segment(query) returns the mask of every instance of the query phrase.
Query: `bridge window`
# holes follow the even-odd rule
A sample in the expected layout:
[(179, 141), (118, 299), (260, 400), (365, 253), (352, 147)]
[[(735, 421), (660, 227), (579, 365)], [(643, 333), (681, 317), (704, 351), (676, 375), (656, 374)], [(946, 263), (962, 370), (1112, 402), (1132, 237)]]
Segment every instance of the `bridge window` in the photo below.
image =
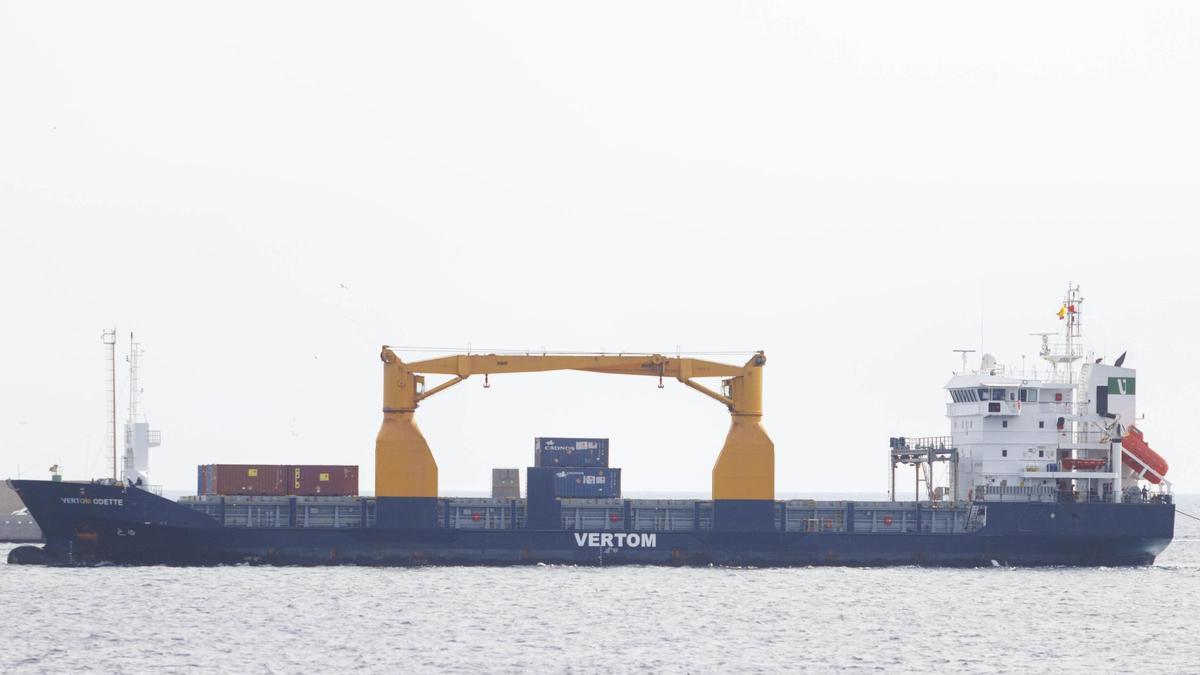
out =
[(1005, 400), (1005, 389), (992, 389), (991, 394), (992, 400), (1001, 401)]
[(989, 390), (981, 388), (977, 390), (980, 401), (985, 401), (989, 400)]
[(1019, 389), (1019, 401), (1024, 402), (1038, 402), (1038, 391), (1035, 389)]

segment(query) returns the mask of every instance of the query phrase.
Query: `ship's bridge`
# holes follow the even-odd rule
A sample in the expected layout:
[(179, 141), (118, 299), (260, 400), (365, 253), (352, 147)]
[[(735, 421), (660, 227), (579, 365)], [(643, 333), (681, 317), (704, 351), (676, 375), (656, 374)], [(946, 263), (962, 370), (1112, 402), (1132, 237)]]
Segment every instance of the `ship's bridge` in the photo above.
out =
[(947, 416), (977, 415), (985, 417), (1002, 416), (1017, 416), (1023, 413), (1060, 413), (1065, 416), (1070, 412), (1072, 388), (1065, 384), (990, 375), (970, 374), (954, 376), (945, 386), (950, 398), (947, 407)]

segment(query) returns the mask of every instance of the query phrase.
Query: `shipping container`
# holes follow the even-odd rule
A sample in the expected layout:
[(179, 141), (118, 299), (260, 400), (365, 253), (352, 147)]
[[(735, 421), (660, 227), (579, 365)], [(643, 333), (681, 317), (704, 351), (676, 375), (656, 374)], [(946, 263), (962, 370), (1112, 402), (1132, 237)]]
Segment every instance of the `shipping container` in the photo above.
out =
[(358, 467), (354, 465), (289, 465), (245, 464), (210, 464), (198, 466), (197, 495), (288, 496), (352, 496), (358, 494)]
[[(620, 469), (608, 468), (560, 468), (534, 467), (529, 471), (551, 473), (555, 498), (619, 498), (621, 493), (620, 486)], [(533, 478), (529, 478), (529, 485), (533, 486)]]
[(198, 472), (200, 476), (198, 488), (201, 494), (283, 496), (287, 495), (286, 465), (232, 464), (210, 464), (199, 467)]
[(492, 471), (492, 499), (520, 499), (520, 482), (519, 478), (520, 474), (519, 469), (511, 468), (494, 468)]
[(203, 495), (212, 494), (214, 489), (213, 483), (215, 479), (215, 469), (214, 465), (198, 465), (198, 486), (197, 495)]
[(535, 454), (534, 463), (535, 467), (579, 467), (602, 468), (609, 466), (609, 441), (605, 438), (579, 438), (537, 437), (535, 441)]
[(358, 465), (290, 465), (288, 469), (288, 494), (296, 496), (353, 496), (358, 494)]
[(609, 439), (605, 438), (537, 437), (535, 441), (535, 449), (557, 449), (588, 450), (600, 450), (607, 451), (609, 447)]

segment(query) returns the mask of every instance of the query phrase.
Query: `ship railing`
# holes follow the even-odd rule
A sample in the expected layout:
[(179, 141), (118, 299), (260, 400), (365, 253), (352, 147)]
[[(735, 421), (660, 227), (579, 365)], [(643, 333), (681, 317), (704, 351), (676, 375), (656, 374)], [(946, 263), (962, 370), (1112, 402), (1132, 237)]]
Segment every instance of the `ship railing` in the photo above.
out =
[(1168, 492), (1153, 492), (1148, 490), (1144, 491), (1132, 488), (1122, 495), (1122, 503), (1129, 504), (1173, 504), (1173, 496)]
[(777, 503), (777, 527), (786, 532), (799, 532), (815, 534), (852, 533), (861, 534), (958, 534), (976, 531), (986, 524), (986, 507), (960, 502), (930, 503), (904, 502), (813, 502), (809, 500), (794, 500)]
[(1072, 401), (1042, 401), (1035, 403), (1026, 403), (1025, 406), (1036, 406), (1039, 413), (1045, 413), (1054, 414), (1066, 417), (1072, 414)]
[(578, 500), (570, 499), (561, 501), (561, 526), (563, 530), (585, 531), (626, 530), (625, 500)]
[(894, 437), (889, 439), (889, 445), (892, 450), (928, 451), (947, 451), (954, 448), (951, 436), (929, 436), (927, 437)]
[(951, 436), (929, 436), (927, 437), (895, 437), (889, 438), (891, 469), (893, 473), (892, 478), (894, 482), (894, 472), (896, 465), (901, 464), (914, 466), (930, 462), (946, 462), (956, 463), (958, 459), (958, 451), (953, 445)]
[(374, 525), (374, 500), (356, 497), (254, 496), (230, 496), (206, 495), (180, 499), (178, 503), (210, 516), (224, 527), (265, 528), (356, 528)]
[(1144, 490), (1132, 487), (1123, 493), (1120, 500), (1116, 499), (1111, 491), (1070, 490), (1044, 486), (1025, 487), (995, 486), (980, 486), (976, 488), (975, 503), (1000, 502), (1074, 503), (1172, 504), (1172, 497), (1169, 492)]
[[(974, 532), (986, 524), (986, 507), (965, 502), (938, 502), (934, 503), (821, 501), (798, 499), (775, 502), (775, 527), (777, 531), (815, 534), (854, 533), (872, 534), (951, 533)], [(560, 526), (565, 531), (702, 531), (712, 529), (712, 501), (698, 500), (562, 499)], [(438, 526), (454, 529), (519, 529), (524, 527), (526, 502), (522, 500), (439, 499)]]
[[(986, 524), (986, 509), (963, 502), (922, 503), (821, 501), (799, 499), (775, 502), (775, 530), (816, 534), (837, 533), (959, 533), (976, 531)], [(632, 500), (629, 512), (633, 515), (627, 525), (633, 529), (674, 530), (711, 529), (712, 502), (689, 501), (655, 504)], [(626, 524), (615, 518), (616, 512), (612, 510), (594, 514), (591, 522), (585, 522), (577, 510), (563, 519), (578, 518), (574, 523), (564, 522), (564, 528), (625, 529)], [(698, 522), (693, 514), (699, 514)]]
[(1084, 449), (1108, 451), (1112, 443), (1120, 440), (1113, 437), (1109, 430), (1093, 423), (1073, 432), (1069, 427), (1059, 430), (1059, 449)]
[(296, 526), (314, 528), (358, 528), (363, 526), (364, 516), (363, 512), (364, 500), (353, 496), (334, 497), (297, 496), (292, 498), (295, 502), (294, 515)]
[(1060, 501), (1057, 488), (1046, 486), (992, 486), (977, 486), (975, 490), (975, 501), (984, 502), (1034, 502), (1053, 503)]
[(712, 505), (711, 501), (691, 500), (655, 500), (639, 499), (635, 500), (563, 499), (561, 505), (561, 525), (564, 530), (583, 531), (588, 530), (611, 531), (686, 531), (712, 529)]
[[(560, 501), (560, 528), (569, 531), (675, 531), (704, 530), (712, 528), (712, 502), (699, 500), (659, 500), (581, 499), (565, 498)], [(437, 526), (451, 529), (520, 529), (526, 527), (527, 501), (522, 499), (454, 498), (442, 498), (437, 501)], [(373, 513), (368, 512), (368, 522), (373, 521)]]
[(518, 522), (523, 522), (523, 502), (513, 499), (469, 498), (451, 498), (438, 500), (438, 524), (443, 527), (453, 529), (516, 529)]
[[(816, 534), (856, 533), (861, 534), (956, 534), (975, 532), (986, 525), (986, 504), (964, 502), (873, 502), (796, 500), (779, 500), (775, 504), (775, 529), (782, 532)], [(703, 531), (712, 529), (712, 501), (698, 500), (562, 499), (560, 527), (566, 531)], [(525, 524), (526, 500), (458, 499), (439, 499), (438, 522), (440, 527), (455, 529), (522, 529)], [(368, 511), (367, 520), (372, 521), (373, 514)]]
[[(1054, 384), (1063, 384), (1074, 383), (1076, 376), (1069, 368), (1059, 371), (1052, 368), (1018, 367), (1013, 367), (1002, 364), (997, 364), (994, 368), (989, 370), (988, 374), (995, 376)], [(1066, 354), (1066, 343), (1061, 343), (1052, 346), (1055, 354), (1061, 356)], [(974, 374), (982, 374), (979, 370), (969, 369), (965, 372), (960, 370), (954, 371), (955, 375)], [(1082, 356), (1080, 350), (1074, 349), (1076, 356)]]

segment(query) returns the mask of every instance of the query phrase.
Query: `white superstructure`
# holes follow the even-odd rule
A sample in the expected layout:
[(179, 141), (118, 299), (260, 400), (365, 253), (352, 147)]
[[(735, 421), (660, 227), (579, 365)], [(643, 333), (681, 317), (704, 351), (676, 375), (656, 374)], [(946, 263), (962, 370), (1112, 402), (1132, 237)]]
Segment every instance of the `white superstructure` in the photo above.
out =
[[(912, 465), (917, 471), (918, 500), (921, 480), (925, 481), (929, 498), (968, 501), (1113, 501), (1144, 496), (1142, 478), (1166, 491), (1170, 484), (1150, 466), (1162, 460), (1147, 447), (1121, 447), (1136, 422), (1136, 370), (1123, 366), (1124, 354), (1113, 364), (1105, 364), (1084, 349), (1082, 334), (1083, 299), (1077, 286), (1069, 289), (1057, 317), (1064, 323), (1059, 342), (1050, 341), (1054, 333), (1042, 333), (1040, 356), (1049, 367), (1028, 371), (1005, 368), (992, 354), (983, 354), (978, 369), (956, 373), (945, 386), (950, 398), (946, 405), (951, 427), (950, 438), (920, 439), (892, 439), (892, 495), (895, 499), (895, 466), (900, 463)], [(948, 486), (934, 488), (934, 462), (944, 462), (949, 466)]]

